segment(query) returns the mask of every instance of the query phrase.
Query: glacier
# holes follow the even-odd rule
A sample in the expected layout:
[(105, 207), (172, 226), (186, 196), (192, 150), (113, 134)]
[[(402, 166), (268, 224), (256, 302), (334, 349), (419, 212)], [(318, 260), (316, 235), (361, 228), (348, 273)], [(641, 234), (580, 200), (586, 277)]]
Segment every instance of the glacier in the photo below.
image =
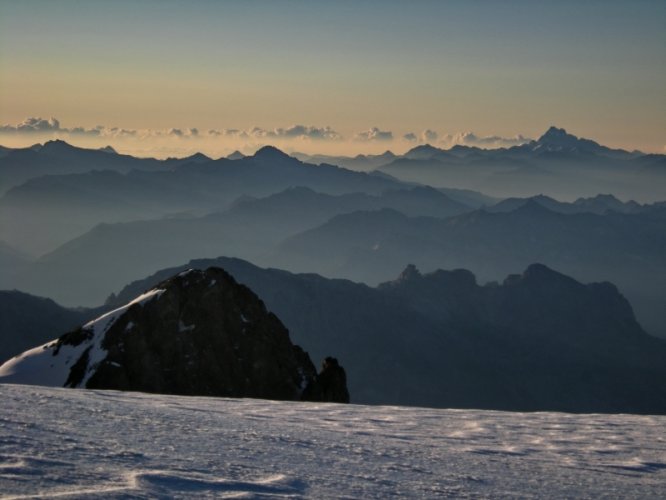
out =
[(9, 499), (32, 498), (385, 498), (398, 495), (413, 498), (517, 498), (666, 498), (666, 416), (616, 414), (517, 413), (509, 412), (327, 404), (196, 397), (0, 384), (0, 497)]

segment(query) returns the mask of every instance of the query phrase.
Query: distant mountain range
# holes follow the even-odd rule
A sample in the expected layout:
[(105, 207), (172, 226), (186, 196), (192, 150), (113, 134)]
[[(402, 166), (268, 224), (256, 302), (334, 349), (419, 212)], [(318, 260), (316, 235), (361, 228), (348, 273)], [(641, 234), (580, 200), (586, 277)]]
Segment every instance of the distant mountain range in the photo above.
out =
[(134, 282), (109, 300), (107, 307), (114, 307), (182, 269), (222, 266), (240, 282), (252, 288), (288, 327), (292, 338), (316, 359), (334, 351), (345, 363), (354, 402), (447, 407), (598, 412), (666, 413), (666, 341), (646, 335), (636, 321), (630, 305), (609, 282), (585, 285), (541, 265), (530, 265), (523, 274), (511, 275), (500, 284), (478, 285), (472, 272), (460, 270), (422, 274), (413, 266), (408, 266), (397, 279), (374, 288), (344, 280), (333, 280), (310, 274), (294, 274), (274, 269), (262, 269), (238, 259), (200, 260), (160, 272), (141, 281)]
[[(270, 146), (264, 147), (251, 156), (234, 153), (227, 158), (213, 160), (199, 153), (186, 158), (161, 160), (136, 158), (118, 154), (111, 148), (96, 150), (77, 148), (59, 140), (23, 149), (4, 148), (0, 155), (0, 227), (3, 241), (29, 254), (43, 254), (91, 229), (96, 224), (152, 219), (178, 214), (201, 215), (225, 209), (240, 196), (265, 197), (290, 187), (303, 186), (327, 194), (365, 193), (377, 194), (389, 189), (405, 189), (415, 182), (441, 188), (458, 201), (477, 208), (461, 198), (455, 198), (453, 188), (484, 192), (496, 197), (529, 197), (537, 193), (564, 200), (606, 193), (643, 202), (666, 200), (666, 156), (613, 150), (586, 139), (580, 139), (552, 126), (539, 140), (519, 146), (492, 150), (461, 146), (446, 150), (427, 145), (418, 146), (400, 156), (390, 153), (352, 158), (297, 155), (304, 160), (321, 163), (317, 166), (297, 160)], [(330, 163), (363, 170), (373, 169), (373, 173), (363, 173), (334, 166)], [(481, 195), (471, 193), (476, 200), (484, 200)]]
[(196, 163), (211, 160), (201, 153), (180, 159), (172, 158), (165, 160), (158, 160), (151, 158), (136, 158), (129, 155), (119, 154), (110, 146), (100, 149), (86, 149), (73, 146), (62, 140), (52, 140), (43, 144), (37, 144), (27, 148), (14, 149), (4, 148), (0, 153), (0, 195), (13, 187), (21, 184), (30, 179), (47, 175), (59, 175), (77, 173), (83, 173), (95, 170), (109, 170), (117, 172), (128, 172), (135, 169), (146, 170), (164, 170), (188, 163)]
[[(433, 188), (421, 187), (399, 190), (388, 190), (379, 195), (370, 195), (362, 193), (334, 195), (320, 193), (298, 186), (264, 198), (243, 197), (226, 211), (199, 217), (180, 217), (112, 224), (100, 224), (90, 231), (47, 254), (5, 281), (15, 287), (41, 295), (53, 297), (66, 304), (93, 305), (104, 299), (110, 291), (141, 275), (197, 257), (214, 257), (222, 254), (241, 257), (267, 263), (266, 258), (285, 238), (325, 223), (338, 214), (389, 207), (411, 215), (435, 215), (443, 217), (466, 212), (471, 209)], [(69, 282), (69, 286), (63, 287), (62, 282)]]
[[(110, 291), (142, 275), (195, 258), (229, 255), (249, 259), (258, 264), (376, 283), (389, 279), (411, 261), (427, 272), (441, 267), (473, 269), (482, 281), (498, 279), (537, 260), (584, 281), (613, 280), (630, 299), (642, 324), (649, 332), (666, 336), (665, 236), (665, 202), (645, 204), (664, 191), (664, 156), (610, 149), (553, 127), (536, 141), (510, 148), (491, 150), (458, 146), (445, 150), (423, 144), (400, 156), (389, 153), (355, 158), (375, 171), (359, 172), (328, 164), (305, 163), (267, 145), (250, 157), (235, 153), (217, 161), (200, 154), (182, 159), (140, 159), (118, 154), (111, 148), (84, 150), (57, 140), (21, 150), (0, 150), (0, 179), (16, 179), (0, 199), (0, 289), (17, 289), (52, 298), (67, 306), (96, 305)], [(504, 200), (465, 188), (488, 182), (495, 194), (519, 193)], [(428, 180), (429, 171), (435, 188), (393, 177), (389, 172), (405, 179)], [(551, 196), (565, 187), (566, 197)], [(631, 191), (639, 194), (634, 201), (626, 195)]]
[(262, 198), (242, 197), (227, 210), (200, 217), (176, 217), (154, 220), (100, 225), (34, 261), (26, 261), (14, 268), (10, 256), (4, 268), (4, 288), (16, 288), (70, 305), (96, 306), (114, 289), (137, 277), (196, 257), (237, 256), (264, 265), (375, 284), (390, 278), (410, 261), (429, 271), (442, 267), (474, 269), (482, 281), (497, 280), (514, 270), (539, 260), (582, 280), (613, 280), (630, 299), (643, 326), (652, 333), (666, 337), (665, 301), (666, 251), (666, 207), (662, 204), (643, 205), (633, 202), (624, 203), (608, 195), (566, 203), (543, 196), (521, 199), (508, 199), (477, 212), (435, 189), (423, 187), (386, 191), (379, 195), (357, 194), (330, 195), (299, 187)]
[(288, 238), (270, 258), (271, 265), (299, 272), (316, 272), (326, 276), (352, 279), (373, 285), (388, 278), (410, 261), (425, 270), (462, 267), (474, 270), (482, 280), (496, 280), (516, 269), (537, 260), (584, 281), (612, 280), (629, 297), (647, 330), (666, 336), (666, 300), (663, 292), (666, 288), (666, 207), (656, 207), (643, 213), (631, 214), (608, 212), (604, 215), (589, 213), (557, 213), (532, 200), (511, 211), (493, 213), (481, 210), (445, 219), (426, 217), (409, 217), (395, 210), (363, 211), (336, 216), (323, 225)]
[(387, 164), (380, 166), (379, 170), (404, 180), (419, 182), (436, 186), (442, 185), (480, 190), (496, 196), (506, 197), (515, 196), (522, 197), (540, 193), (563, 199), (592, 196), (601, 192), (612, 193), (623, 198), (651, 201), (665, 200), (666, 196), (666, 156), (610, 149), (591, 140), (578, 138), (552, 126), (542, 137), (523, 145), (491, 150), (462, 146), (455, 146), (447, 151), (429, 145), (419, 146)]
[(323, 155), (319, 154), (311, 155), (296, 152), (291, 155), (304, 162), (318, 164), (332, 164), (347, 168), (354, 170), (365, 171), (371, 171), (376, 169), (393, 161), (400, 157), (389, 151), (376, 155), (366, 155), (360, 154), (353, 157)]
[[(589, 139), (579, 138), (558, 127), (550, 127), (539, 139), (508, 148), (490, 149), (459, 145), (444, 149), (428, 144), (416, 146), (402, 155), (397, 155), (389, 151), (379, 155), (358, 155), (354, 157), (293, 154), (303, 161), (314, 163), (328, 163), (359, 170), (370, 171), (377, 169), (403, 179), (435, 186), (463, 187), (485, 191), (499, 197), (531, 195), (540, 192), (559, 198), (588, 197), (601, 192), (614, 192), (619, 196), (653, 201), (666, 199), (663, 188), (650, 188), (648, 178), (654, 175), (663, 176), (666, 168), (666, 155), (650, 154), (609, 148)], [(574, 177), (584, 182), (577, 186), (566, 186), (566, 181)], [(612, 174), (612, 178), (604, 180), (602, 173)], [(623, 188), (620, 184), (621, 180), (629, 184)]]
[[(315, 166), (305, 164), (268, 145), (252, 156), (236, 160), (225, 159), (179, 163), (166, 170), (131, 170), (125, 173), (115, 170), (95, 170), (77, 174), (40, 176), (10, 189), (0, 199), (0, 227), (4, 238), (8, 243), (34, 254), (42, 254), (85, 232), (100, 222), (109, 223), (162, 217), (166, 215), (183, 213), (201, 215), (226, 208), (240, 196), (266, 196), (293, 186), (303, 186), (328, 194), (361, 192), (376, 194), (388, 189), (402, 189), (407, 185), (385, 175), (360, 173), (333, 166)], [(113, 155), (95, 150), (94, 154), (106, 158)], [(82, 159), (82, 165), (94, 166)]]
[[(122, 308), (66, 335), (45, 350), (51, 360), (54, 347), (76, 354), (60, 376), (31, 382), (62, 385), (72, 376), (88, 387), (131, 388), (118, 382), (118, 374), (145, 385), (131, 387), (154, 392), (212, 394), (207, 387), (235, 378), (220, 373), (212, 378), (200, 374), (242, 362), (243, 356), (223, 357), (236, 341), (222, 342), (213, 366), (200, 357), (202, 352), (183, 347), (198, 330), (209, 336), (213, 323), (241, 328), (257, 319), (255, 308), (231, 293), (228, 305), (205, 314), (219, 278), (205, 273), (191, 274), (186, 270), (220, 266), (255, 292), (289, 329), (291, 339), (318, 360), (334, 352), (344, 363), (354, 403), (360, 403), (513, 410), (550, 410), (580, 412), (666, 413), (666, 341), (647, 335), (636, 321), (630, 305), (610, 283), (583, 284), (539, 264), (530, 265), (522, 274), (511, 274), (500, 284), (478, 285), (474, 274), (463, 269), (422, 274), (413, 264), (406, 267), (398, 278), (373, 288), (349, 281), (257, 267), (239, 259), (220, 258), (199, 260), (161, 271), (127, 286), (108, 299), (105, 310)], [(47, 300), (23, 296), (9, 308), (38, 320), (23, 332), (39, 346), (67, 330)], [(4, 344), (16, 340), (16, 332), (0, 321), (0, 338)], [(20, 359), (0, 370), (4, 377), (25, 372)], [(97, 346), (99, 332), (108, 331), (101, 352)], [(94, 345), (94, 353), (79, 363), (86, 348)], [(143, 306), (124, 306), (140, 296)], [(0, 307), (9, 299), (0, 293)], [(88, 330), (96, 332), (93, 337), (82, 335)], [(60, 366), (60, 357), (49, 363)]]
[(579, 198), (572, 203), (562, 202), (547, 196), (539, 195), (527, 198), (508, 198), (486, 209), (491, 212), (509, 212), (519, 208), (531, 202), (536, 203), (552, 211), (565, 214), (584, 213), (591, 213), (602, 215), (611, 212), (615, 212), (629, 214), (633, 214), (650, 211), (660, 207), (660, 204), (656, 204), (642, 205), (632, 200), (626, 202), (622, 202), (614, 196), (609, 194), (600, 194), (596, 196), (588, 198)]

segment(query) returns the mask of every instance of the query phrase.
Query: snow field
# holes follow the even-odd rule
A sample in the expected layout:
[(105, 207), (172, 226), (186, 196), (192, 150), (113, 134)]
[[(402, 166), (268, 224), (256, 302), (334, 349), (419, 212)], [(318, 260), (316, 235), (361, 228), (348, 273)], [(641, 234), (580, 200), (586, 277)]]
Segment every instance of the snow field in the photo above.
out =
[(526, 413), (305, 403), (185, 397), (0, 384), (0, 496), (4, 498), (193, 498), (243, 497), (248, 498), (385, 498), (399, 496), (423, 498), (534, 498), (552, 497), (601, 498), (666, 498), (666, 416), (608, 415), (577, 415), (558, 413)]

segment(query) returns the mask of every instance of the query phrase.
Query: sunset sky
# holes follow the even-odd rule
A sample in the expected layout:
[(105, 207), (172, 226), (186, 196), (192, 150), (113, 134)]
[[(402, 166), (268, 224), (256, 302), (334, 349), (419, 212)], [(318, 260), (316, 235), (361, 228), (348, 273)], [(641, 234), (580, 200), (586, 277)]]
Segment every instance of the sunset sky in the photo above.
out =
[(662, 1), (386, 1), (29, 1), (0, 0), (0, 145), (22, 146), (57, 136), (80, 145), (112, 145), (121, 151), (143, 155), (180, 155), (199, 150), (218, 156), (239, 148), (247, 152), (269, 142), (290, 151), (356, 154), (360, 152), (403, 151), (425, 141), (441, 146), (462, 143), (490, 146), (507, 145), (538, 137), (552, 124), (613, 147), (665, 153), (666, 141), (666, 3)]

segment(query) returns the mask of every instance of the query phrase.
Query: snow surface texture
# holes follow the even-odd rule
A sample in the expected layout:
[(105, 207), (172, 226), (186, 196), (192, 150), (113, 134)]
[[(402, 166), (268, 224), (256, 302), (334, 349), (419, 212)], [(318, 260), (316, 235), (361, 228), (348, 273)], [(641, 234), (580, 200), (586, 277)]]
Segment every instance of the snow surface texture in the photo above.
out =
[(143, 305), (147, 302), (160, 296), (165, 290), (159, 289), (153, 289), (141, 295), (124, 306), (109, 312), (84, 325), (82, 329), (92, 333), (91, 338), (77, 345), (62, 345), (55, 355), (58, 344), (57, 339), (27, 351), (13, 358), (0, 366), (0, 379), (4, 383), (15, 383), (44, 385), (58, 387), (63, 387), (70, 373), (70, 370), (86, 349), (90, 348), (88, 361), (84, 377), (79, 386), (84, 387), (99, 365), (107, 356), (107, 351), (101, 347), (106, 333), (118, 318), (122, 316), (130, 307), (136, 304)]
[(10, 385), (0, 385), (0, 494), (1, 498), (52, 497), (95, 498), (102, 497), (159, 498), (243, 497), (248, 498), (385, 498), (395, 496), (430, 498), (574, 497), (593, 498), (666, 498), (666, 416), (580, 415), (557, 413), (523, 413), (303, 403), (187, 397)]

